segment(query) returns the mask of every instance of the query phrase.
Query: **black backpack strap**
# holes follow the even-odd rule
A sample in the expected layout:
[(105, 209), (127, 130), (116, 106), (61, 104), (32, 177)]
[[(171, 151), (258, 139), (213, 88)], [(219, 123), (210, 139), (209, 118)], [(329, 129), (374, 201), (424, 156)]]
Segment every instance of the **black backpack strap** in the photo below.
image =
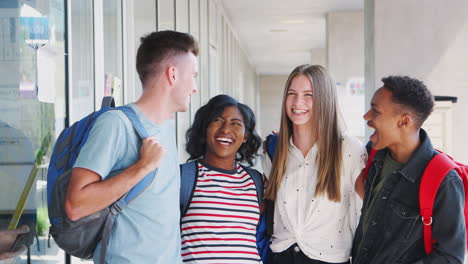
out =
[[(274, 222), (273, 224), (274, 217), (274, 213), (275, 201), (273, 200), (265, 199), (265, 211), (266, 217), (267, 231), (266, 231), (269, 236), (273, 236)], [(273, 161), (274, 155), (276, 150), (278, 138), (279, 136), (275, 134), (271, 134), (267, 136), (266, 141), (266, 150), (269, 157), (271, 161)]]
[(181, 179), (180, 192), (180, 207), (181, 219), (185, 215), (187, 211), (193, 195), (196, 184), (197, 172), (197, 161), (191, 161), (180, 165), (180, 175)]
[(244, 166), (241, 165), (244, 170), (251, 176), (255, 184), (257, 190), (259, 206), (261, 206), (261, 205), (263, 198), (264, 190), (264, 186), (262, 174), (261, 174), (256, 170), (252, 168)]
[(271, 236), (273, 235), (274, 227), (274, 212), (275, 202), (274, 200), (266, 199), (265, 200), (265, 211), (266, 217), (267, 231), (266, 231), (269, 236)]
[(101, 104), (101, 108), (110, 107), (115, 107), (115, 101), (113, 97), (111, 96), (106, 96), (104, 97), (103, 98)]

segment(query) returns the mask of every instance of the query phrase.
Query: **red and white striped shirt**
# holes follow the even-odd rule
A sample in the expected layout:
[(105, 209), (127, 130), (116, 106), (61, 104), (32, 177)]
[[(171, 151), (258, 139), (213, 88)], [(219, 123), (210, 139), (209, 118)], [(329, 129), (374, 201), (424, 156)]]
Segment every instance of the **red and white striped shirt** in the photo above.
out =
[(260, 263), (260, 259), (256, 245), (256, 229), (259, 219), (259, 206), (255, 184), (252, 178), (239, 164), (236, 169), (231, 171), (212, 167), (206, 164), (198, 163), (198, 176), (192, 199), (186, 214), (181, 218), (182, 250), (183, 262), (192, 263)]

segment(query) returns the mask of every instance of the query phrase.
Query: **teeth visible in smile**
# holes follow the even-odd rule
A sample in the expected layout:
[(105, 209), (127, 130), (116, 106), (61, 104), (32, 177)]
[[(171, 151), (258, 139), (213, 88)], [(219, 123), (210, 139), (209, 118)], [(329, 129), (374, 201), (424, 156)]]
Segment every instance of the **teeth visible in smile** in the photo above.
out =
[(293, 109), (293, 111), (292, 109), (293, 113), (306, 113), (307, 111), (308, 110), (303, 110)]
[(216, 137), (216, 140), (228, 143), (233, 143), (233, 140), (231, 139), (222, 137), (218, 137), (217, 139)]

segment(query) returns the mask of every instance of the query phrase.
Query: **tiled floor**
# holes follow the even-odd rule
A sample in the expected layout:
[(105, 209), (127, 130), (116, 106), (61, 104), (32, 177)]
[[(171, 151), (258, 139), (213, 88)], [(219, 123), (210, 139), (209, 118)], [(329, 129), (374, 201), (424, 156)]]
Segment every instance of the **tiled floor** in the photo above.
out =
[[(40, 237), (39, 240), (39, 246), (40, 244), (39, 251), (37, 245), (37, 241), (35, 240), (31, 248), (31, 264), (61, 264), (65, 263), (65, 256), (63, 251), (59, 249), (55, 243), (51, 239), (51, 246), (49, 249), (47, 246), (47, 237)], [(90, 260), (84, 260), (73, 258), (72, 260), (72, 264), (91, 264), (94, 263)], [(27, 264), (27, 257), (24, 253), (14, 264)], [(465, 261), (465, 264), (468, 264), (468, 257)]]
[[(61, 264), (65, 263), (65, 255), (63, 251), (59, 249), (57, 245), (56, 245), (51, 238), (50, 244), (51, 248), (47, 247), (47, 237), (39, 237), (39, 250), (37, 246), (37, 242), (36, 239), (31, 247), (31, 264)], [(94, 263), (90, 260), (83, 260), (76, 258), (72, 258), (72, 264), (91, 264)], [(28, 255), (24, 254), (17, 260), (15, 264), (27, 264), (27, 256)]]

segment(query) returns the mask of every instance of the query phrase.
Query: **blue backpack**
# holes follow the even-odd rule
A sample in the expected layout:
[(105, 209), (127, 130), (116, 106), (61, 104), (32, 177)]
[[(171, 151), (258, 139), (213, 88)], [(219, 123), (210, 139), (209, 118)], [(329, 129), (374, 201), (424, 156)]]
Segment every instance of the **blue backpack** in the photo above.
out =
[(87, 259), (92, 258), (93, 254), (98, 242), (102, 240), (100, 262), (104, 263), (106, 252), (107, 244), (114, 221), (119, 212), (125, 208), (130, 202), (147, 188), (153, 180), (156, 170), (147, 175), (136, 185), (131, 190), (110, 206), (100, 211), (72, 222), (67, 216), (65, 210), (65, 200), (72, 169), (82, 147), (85, 143), (88, 137), (90, 131), (97, 118), (102, 114), (110, 110), (120, 110), (127, 116), (141, 139), (147, 138), (147, 133), (133, 109), (127, 106), (124, 106), (115, 108), (110, 104), (76, 122), (70, 127), (63, 130), (56, 142), (54, 148), (50, 161), (47, 177), (47, 194), (49, 219), (51, 224), (50, 233), (59, 247), (69, 254), (77, 257)]
[[(197, 176), (197, 161), (192, 161), (180, 165), (181, 182), (180, 197), (180, 206), (181, 218), (185, 215), (189, 207), (195, 189)], [(270, 237), (267, 233), (266, 214), (261, 214), (257, 228), (256, 238), (258, 251), (263, 263), (264, 264), (270, 263), (269, 262), (271, 254), (270, 245)], [(251, 176), (255, 184), (257, 190), (259, 206), (261, 206), (263, 199), (264, 188), (262, 176), (257, 170), (248, 167), (242, 166), (245, 171)]]

